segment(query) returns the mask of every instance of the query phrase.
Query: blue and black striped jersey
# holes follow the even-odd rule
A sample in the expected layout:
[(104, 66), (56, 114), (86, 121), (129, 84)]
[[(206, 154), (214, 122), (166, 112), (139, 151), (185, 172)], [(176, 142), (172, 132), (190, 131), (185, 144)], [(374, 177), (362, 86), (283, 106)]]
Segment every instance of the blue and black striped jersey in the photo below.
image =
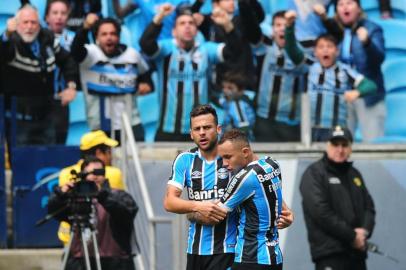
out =
[(235, 262), (242, 263), (249, 263), (269, 265), (281, 264), (283, 260), (281, 251), (279, 245), (279, 238), (277, 226), (277, 220), (282, 210), (282, 198), (281, 175), (279, 165), (272, 159), (267, 157), (252, 162), (239, 172), (235, 176), (231, 181), (223, 197), (220, 201), (221, 205), (229, 211), (233, 211), (236, 207), (240, 207), (240, 214), (237, 241)]
[[(186, 187), (188, 199), (198, 201), (220, 199), (223, 195), (230, 179), (229, 173), (226, 169), (222, 167), (222, 160), (220, 157), (213, 161), (206, 161), (201, 155), (199, 150), (196, 148), (178, 155), (173, 164), (171, 176), (168, 183), (182, 190)], [(189, 229), (187, 253), (199, 255), (209, 255), (227, 253), (234, 253), (236, 240), (237, 228), (237, 214), (233, 212), (228, 214), (226, 219), (214, 226), (197, 224), (196, 222), (190, 222)]]
[(257, 100), (257, 115), (262, 118), (273, 120), (291, 125), (297, 125), (300, 121), (300, 100), (301, 90), (305, 87), (304, 76), (306, 69), (305, 65), (297, 66), (291, 61), (286, 52), (274, 43), (270, 45), (264, 44), (255, 49), (255, 53), (257, 60), (257, 66), (259, 81)]
[(237, 128), (242, 130), (246, 132), (250, 139), (250, 140), (254, 140), (254, 136), (252, 131), (255, 123), (255, 112), (251, 100), (245, 95), (240, 98), (236, 100), (228, 100), (224, 97), (220, 98), (219, 102), (222, 107), (224, 111), (224, 116), (221, 124), (224, 132), (232, 128)]
[(318, 61), (310, 66), (309, 70), (307, 90), (309, 94), (311, 107), (312, 126), (320, 128), (330, 128), (337, 125), (346, 126), (347, 124), (347, 103), (344, 98), (344, 94), (346, 91), (355, 89), (364, 78), (365, 77), (344, 63), (338, 62), (333, 66), (329, 68), (323, 68)]
[(188, 134), (190, 131), (190, 125), (189, 114), (193, 107), (199, 104), (203, 104), (208, 102), (210, 67), (218, 63), (223, 61), (222, 54), (224, 44), (209, 42), (197, 43), (191, 50), (186, 51), (178, 47), (174, 39), (164, 40), (158, 42), (159, 49), (153, 57), (156, 61), (158, 74), (158, 85), (161, 107), (159, 130), (167, 133), (182, 134)]

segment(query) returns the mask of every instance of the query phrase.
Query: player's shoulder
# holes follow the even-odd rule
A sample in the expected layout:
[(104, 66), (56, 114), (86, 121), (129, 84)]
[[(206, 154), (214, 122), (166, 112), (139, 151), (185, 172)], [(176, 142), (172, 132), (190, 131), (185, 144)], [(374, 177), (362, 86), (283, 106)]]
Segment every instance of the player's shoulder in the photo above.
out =
[(174, 160), (174, 164), (176, 164), (180, 162), (189, 162), (195, 158), (197, 155), (198, 157), (198, 147), (190, 149), (189, 150), (183, 151), (178, 154)]
[(275, 171), (280, 169), (280, 165), (279, 164), (276, 160), (271, 157), (266, 156), (266, 157), (261, 158), (250, 163), (247, 167), (249, 167), (251, 171), (253, 171), (257, 173)]

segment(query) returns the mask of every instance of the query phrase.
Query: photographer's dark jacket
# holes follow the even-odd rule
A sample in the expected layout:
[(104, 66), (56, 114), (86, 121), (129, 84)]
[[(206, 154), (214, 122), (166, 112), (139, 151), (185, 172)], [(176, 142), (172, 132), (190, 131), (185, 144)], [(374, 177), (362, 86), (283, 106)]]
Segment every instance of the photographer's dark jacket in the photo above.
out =
[(37, 38), (39, 49), (39, 53), (37, 57), (32, 50), (30, 43), (25, 43), (17, 33), (14, 31), (8, 39), (4, 39), (4, 34), (0, 41), (0, 49), (2, 72), (1, 84), (3, 89), (6, 94), (17, 96), (52, 96), (54, 92), (54, 73), (56, 66), (60, 67), (66, 81), (77, 81), (78, 73), (78, 69), (77, 65), (69, 53), (60, 46), (58, 39), (55, 39), (53, 33), (46, 29), (41, 29)]
[(365, 258), (367, 252), (360, 252), (351, 247), (355, 237), (354, 228), (361, 227), (369, 231), (369, 236), (371, 235), (375, 224), (375, 211), (373, 201), (365, 185), (362, 177), (359, 171), (352, 166), (352, 162), (336, 163), (328, 159), (326, 153), (323, 158), (309, 166), (304, 173), (301, 180), (300, 189), (303, 199), (302, 203), (311, 251), (313, 262), (326, 256), (340, 253), (351, 254)]
[[(131, 196), (126, 191), (110, 189), (106, 181), (105, 184), (97, 196), (97, 201), (95, 200), (94, 204), (97, 210), (97, 240), (101, 257), (108, 257), (128, 259), (132, 253), (130, 241), (133, 230), (133, 221), (139, 208)], [(73, 205), (69, 203), (70, 197), (69, 193), (62, 193), (58, 186), (48, 201), (48, 213), (53, 213), (59, 209), (67, 205)], [(80, 240), (76, 234), (71, 247), (71, 251), (74, 257), (82, 257)], [(73, 214), (70, 207), (68, 207), (54, 217), (60, 221), (66, 221), (72, 223), (67, 218)]]

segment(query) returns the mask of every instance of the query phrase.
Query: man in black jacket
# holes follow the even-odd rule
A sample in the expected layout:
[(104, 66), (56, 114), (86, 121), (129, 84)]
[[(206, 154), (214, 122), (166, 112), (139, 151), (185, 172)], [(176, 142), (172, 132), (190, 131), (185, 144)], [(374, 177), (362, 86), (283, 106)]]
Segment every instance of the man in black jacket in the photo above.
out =
[(312, 258), (316, 266), (316, 270), (322, 269), (341, 270), (366, 270), (366, 240), (371, 236), (375, 223), (375, 211), (373, 201), (366, 187), (360, 172), (352, 166), (348, 159), (352, 151), (351, 145), (353, 140), (349, 129), (338, 126), (332, 129), (327, 144), (326, 152), (322, 158), (308, 167), (302, 177), (300, 189), (303, 199), (303, 208)]
[[(17, 97), (16, 115), (17, 121), (17, 134), (16, 143), (20, 145), (41, 144), (53, 144), (56, 138), (55, 129), (49, 126), (52, 121), (51, 109), (55, 98), (59, 100), (64, 107), (76, 97), (76, 81), (78, 77), (77, 65), (67, 52), (60, 45), (51, 31), (41, 28), (37, 10), (29, 5), (24, 5), (17, 13), (15, 17), (8, 20), (6, 32), (1, 36), (0, 43), (1, 87), (6, 97)], [(62, 71), (68, 87), (54, 97), (54, 72), (57, 65)]]
[[(94, 227), (98, 231), (96, 235), (102, 270), (135, 270), (131, 254), (131, 245), (130, 241), (133, 230), (133, 221), (138, 210), (137, 206), (132, 196), (123, 190), (111, 189), (105, 177), (105, 166), (101, 160), (92, 155), (84, 160), (81, 166), (81, 175), (82, 181), (94, 182), (97, 189), (97, 196), (91, 200), (92, 210), (92, 214), (88, 213), (89, 224), (86, 228)], [(57, 187), (48, 202), (48, 213), (57, 213), (54, 217), (60, 221), (67, 221), (76, 225), (83, 223), (84, 218), (77, 218), (77, 213), (81, 217), (85, 217), (84, 204), (77, 204), (78, 200), (73, 198), (79, 198), (71, 195), (79, 190), (78, 183), (70, 182), (60, 187)], [(66, 269), (76, 270), (85, 269), (84, 256), (78, 226), (72, 226), (74, 236), (70, 247), (69, 256)], [(93, 248), (89, 248), (89, 253), (92, 265), (95, 265)], [(89, 191), (92, 189), (88, 188), (83, 190)]]

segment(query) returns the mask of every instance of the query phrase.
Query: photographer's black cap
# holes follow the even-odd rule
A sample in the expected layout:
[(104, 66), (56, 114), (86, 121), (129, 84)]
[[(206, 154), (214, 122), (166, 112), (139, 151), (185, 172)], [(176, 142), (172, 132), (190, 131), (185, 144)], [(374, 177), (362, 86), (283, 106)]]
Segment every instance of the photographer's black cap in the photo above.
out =
[(328, 137), (328, 141), (331, 141), (341, 139), (351, 142), (353, 142), (353, 137), (351, 133), (347, 128), (339, 126), (336, 126), (331, 129)]

